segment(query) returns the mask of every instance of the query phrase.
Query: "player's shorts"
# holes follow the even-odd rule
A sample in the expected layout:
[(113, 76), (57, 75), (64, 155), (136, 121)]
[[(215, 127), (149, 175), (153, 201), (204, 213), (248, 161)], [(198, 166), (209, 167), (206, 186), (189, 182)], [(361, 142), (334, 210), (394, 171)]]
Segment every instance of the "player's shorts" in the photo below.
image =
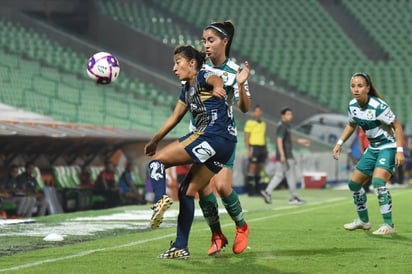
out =
[(252, 155), (250, 159), (249, 157), (249, 162), (252, 163), (265, 163), (266, 159), (267, 159), (268, 153), (266, 146), (256, 145), (252, 145), (251, 147), (252, 151)]
[(178, 139), (180, 143), (182, 143), (188, 153), (192, 157), (193, 163), (206, 165), (212, 172), (217, 173), (221, 170), (228, 161), (233, 154), (235, 148), (236, 142), (226, 139), (216, 135), (199, 134), (198, 132), (193, 132), (195, 133), (190, 133)]
[(382, 168), (388, 170), (392, 175), (395, 170), (395, 162), (396, 148), (388, 148), (380, 150), (372, 149), (368, 148), (363, 155), (357, 164), (356, 167), (359, 171), (371, 177), (375, 168)]
[(233, 169), (234, 166), (234, 162), (236, 154), (236, 145), (235, 148), (231, 156), (227, 162), (225, 163), (224, 167), (229, 169)]

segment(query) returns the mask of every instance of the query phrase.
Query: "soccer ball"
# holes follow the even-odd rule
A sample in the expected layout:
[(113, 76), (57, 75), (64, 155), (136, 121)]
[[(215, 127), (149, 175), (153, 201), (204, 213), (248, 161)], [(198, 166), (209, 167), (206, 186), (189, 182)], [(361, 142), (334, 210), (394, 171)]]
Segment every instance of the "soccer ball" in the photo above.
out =
[(105, 52), (98, 52), (89, 58), (87, 65), (87, 73), (90, 78), (99, 84), (108, 84), (115, 81), (119, 77), (120, 67), (118, 59), (113, 55), (109, 53)]

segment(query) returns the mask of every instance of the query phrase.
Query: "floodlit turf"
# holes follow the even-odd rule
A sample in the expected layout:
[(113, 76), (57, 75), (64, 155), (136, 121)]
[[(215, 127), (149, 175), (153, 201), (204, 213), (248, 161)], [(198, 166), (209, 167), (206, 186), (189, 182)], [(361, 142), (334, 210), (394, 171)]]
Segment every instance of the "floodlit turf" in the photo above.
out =
[[(373, 193), (368, 196), (369, 211), (373, 226), (371, 232), (359, 231), (345, 231), (341, 225), (356, 218), (349, 190), (300, 190), (298, 195), (308, 203), (302, 206), (291, 206), (287, 204), (288, 192), (284, 190), (273, 192), (274, 203), (267, 206), (260, 197), (251, 198), (240, 195), (245, 211), (245, 216), (251, 228), (250, 234), (249, 247), (243, 254), (233, 255), (231, 248), (234, 236), (234, 225), (226, 214), (221, 216), (224, 231), (229, 240), (229, 244), (218, 257), (208, 257), (207, 253), (210, 243), (210, 233), (202, 218), (197, 218), (193, 226), (189, 246), (191, 258), (187, 260), (164, 260), (155, 257), (168, 248), (170, 241), (174, 239), (175, 227), (162, 227), (154, 231), (144, 230), (117, 229), (110, 231), (102, 231), (89, 236), (68, 237), (62, 242), (44, 242), (40, 237), (4, 236), (0, 234), (0, 272), (9, 273), (194, 273), (377, 273), (412, 273), (412, 221), (411, 214), (412, 188), (392, 190), (394, 217), (397, 234), (389, 236), (375, 236), (370, 233), (382, 223), (376, 198)], [(69, 218), (110, 214), (131, 209), (147, 210), (147, 206), (120, 208), (108, 211), (96, 211), (50, 216), (37, 219), (37, 223), (52, 226)], [(12, 229), (20, 230), (19, 224)], [(178, 204), (174, 204), (172, 209), (176, 209)], [(166, 223), (172, 225), (173, 220)]]

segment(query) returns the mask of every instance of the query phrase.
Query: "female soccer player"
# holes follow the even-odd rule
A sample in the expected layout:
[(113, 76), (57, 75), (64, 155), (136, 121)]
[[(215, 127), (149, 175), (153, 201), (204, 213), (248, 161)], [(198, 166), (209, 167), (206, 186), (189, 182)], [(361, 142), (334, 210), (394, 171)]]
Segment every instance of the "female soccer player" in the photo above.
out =
[[(229, 59), (230, 49), (235, 30), (234, 25), (229, 21), (223, 22), (213, 22), (204, 28), (202, 41), (208, 58), (205, 68), (214, 72), (222, 78), (224, 82), (224, 87), (227, 93), (227, 101), (231, 111), (230, 116), (233, 120), (232, 106), (235, 100), (242, 113), (248, 112), (251, 102), (247, 81), (249, 74), (249, 65), (246, 61), (241, 71), (239, 66)], [(218, 194), (222, 198), (222, 202), (229, 214), (236, 224), (236, 234), (233, 245), (233, 251), (236, 255), (242, 252), (247, 248), (249, 228), (244, 219), (241, 205), (237, 193), (232, 189), (233, 173), (232, 169), (235, 157), (235, 150), (232, 156), (219, 173), (214, 176), (214, 180)], [(212, 231), (212, 243), (207, 255), (217, 255), (228, 242), (220, 227), (217, 200), (209, 184), (205, 189), (199, 192), (200, 199), (199, 203), (205, 218)]]
[(396, 232), (392, 220), (392, 203), (391, 196), (385, 185), (390, 178), (397, 166), (403, 165), (404, 161), (403, 146), (403, 131), (400, 123), (388, 105), (382, 98), (372, 81), (371, 77), (366, 73), (355, 73), (351, 79), (350, 86), (353, 98), (349, 104), (348, 111), (349, 121), (336, 145), (332, 151), (334, 159), (338, 160), (343, 144), (359, 126), (365, 131), (369, 141), (369, 146), (357, 164), (350, 180), (348, 184), (353, 196), (355, 207), (359, 217), (352, 222), (344, 225), (344, 229), (351, 230), (360, 229), (369, 230), (371, 227), (367, 209), (367, 197), (362, 185), (372, 176), (372, 183), (379, 202), (380, 209), (384, 223), (373, 234), (378, 235), (391, 234)]
[[(167, 195), (162, 196), (165, 191), (165, 169), (172, 166), (187, 164), (192, 164), (191, 169), (179, 188), (179, 210), (177, 230), (177, 237), (170, 249), (161, 254), (159, 258), (186, 258), (190, 256), (188, 248), (188, 239), (194, 216), (194, 195), (208, 184), (213, 175), (219, 172), (231, 156), (235, 148), (236, 139), (233, 122), (228, 114), (229, 110), (225, 101), (226, 92), (223, 87), (223, 82), (221, 78), (208, 70), (201, 70), (206, 54), (198, 51), (191, 46), (178, 46), (174, 52), (174, 62), (173, 71), (180, 80), (186, 82), (181, 91), (179, 99), (172, 114), (144, 148), (145, 154), (151, 156), (151, 160), (148, 165), (150, 177), (156, 197), (157, 202), (154, 207), (154, 211), (151, 221), (152, 228), (158, 227), (161, 223), (164, 211), (170, 207), (171, 201)], [(192, 115), (192, 122), (193, 128), (192, 132), (182, 137), (156, 152), (157, 145), (180, 121), (188, 110)]]

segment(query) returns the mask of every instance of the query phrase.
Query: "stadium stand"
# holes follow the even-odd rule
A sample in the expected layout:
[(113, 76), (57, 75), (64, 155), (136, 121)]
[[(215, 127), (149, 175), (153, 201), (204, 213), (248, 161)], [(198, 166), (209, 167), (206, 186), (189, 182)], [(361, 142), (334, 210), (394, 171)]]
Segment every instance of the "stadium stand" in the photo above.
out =
[[(86, 57), (52, 41), (45, 34), (40, 34), (15, 22), (0, 20), (0, 27), (1, 39), (0, 45), (1, 49), (0, 53), (1, 71), (0, 76), (4, 83), (4, 91), (1, 95), (2, 102), (54, 117), (57, 121), (87, 123), (124, 128), (139, 128), (145, 131), (152, 132), (156, 128), (152, 127), (154, 120), (160, 121), (166, 119), (170, 113), (171, 107), (175, 102), (175, 98), (168, 94), (158, 95), (162, 92), (152, 85), (143, 83), (137, 79), (129, 79), (125, 74), (116, 82), (110, 86), (98, 87), (89, 80), (84, 73)], [(186, 132), (186, 128), (176, 129), (172, 133)], [(163, 111), (156, 111), (157, 107), (162, 107)]]
[[(404, 15), (411, 11), (410, 4), (406, 1), (399, 1), (388, 10), (384, 2), (374, 5), (368, 5), (370, 11), (364, 16), (361, 8), (368, 4), (364, 1), (346, 0), (342, 1), (343, 5), (352, 12), (354, 19), (359, 21), (373, 37), (390, 55), (389, 62), (369, 60), (355, 44), (317, 0), (279, 1), (265, 1), (253, 2), (242, 0), (234, 5), (229, 1), (214, 0), (194, 4), (190, 0), (176, 2), (168, 0), (144, 1), (123, 1), (99, 0), (103, 12), (135, 28), (155, 36), (167, 43), (175, 45), (179, 43), (196, 41), (197, 37), (191, 33), (199, 33), (205, 25), (213, 20), (224, 20), (231, 18), (235, 23), (243, 22), (245, 17), (254, 24), (245, 24), (238, 28), (233, 49), (250, 60), (262, 66), (272, 75), (284, 81), (301, 92), (301, 94), (323, 105), (333, 111), (343, 113), (350, 95), (347, 83), (351, 75), (357, 70), (366, 70), (372, 74), (378, 87), (384, 92), (394, 90), (408, 94), (408, 87), (411, 83), (408, 65), (411, 54), (407, 46), (411, 36), (406, 33), (410, 24)], [(387, 96), (387, 100), (405, 123), (409, 123), (412, 119), (411, 115), (404, 106), (391, 96)], [(268, 85), (268, 81), (263, 77), (256, 82)], [(213, 16), (209, 13), (195, 11), (213, 9)], [(389, 23), (380, 18), (394, 18)], [(269, 86), (277, 87), (273, 81)], [(248, 9), (239, 8), (247, 5)], [(187, 24), (179, 24), (180, 20)], [(188, 26), (193, 27), (190, 32)], [(169, 37), (175, 37), (170, 41)]]

